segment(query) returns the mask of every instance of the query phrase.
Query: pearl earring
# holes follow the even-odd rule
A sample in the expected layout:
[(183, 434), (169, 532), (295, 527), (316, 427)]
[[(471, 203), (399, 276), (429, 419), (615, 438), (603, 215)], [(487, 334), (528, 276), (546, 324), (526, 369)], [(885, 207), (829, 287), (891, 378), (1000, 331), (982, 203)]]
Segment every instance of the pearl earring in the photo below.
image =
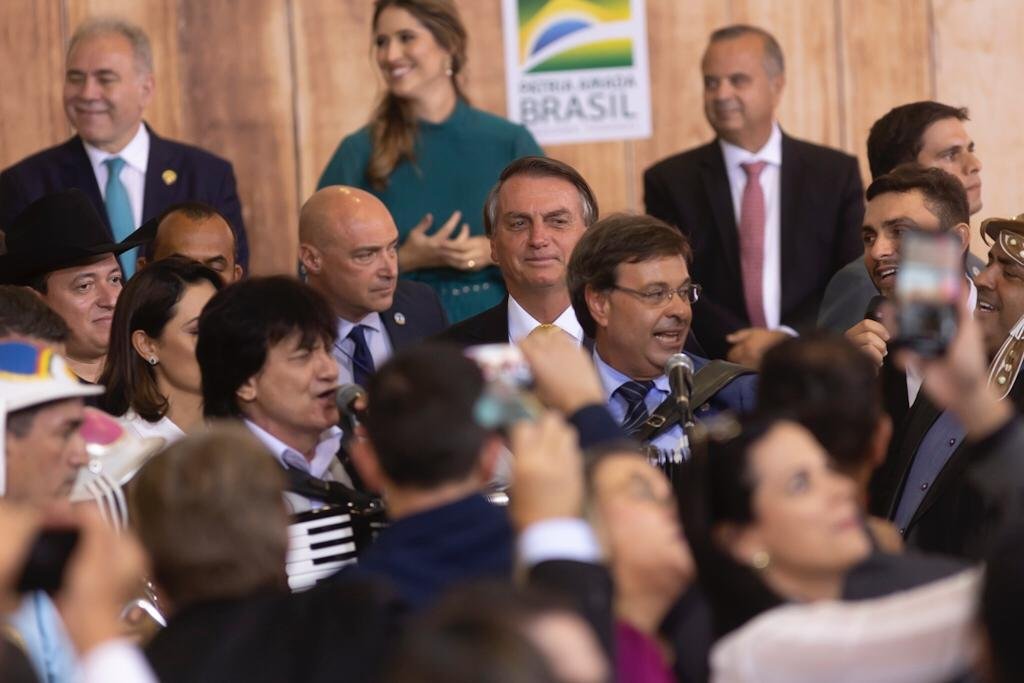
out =
[(158, 359), (154, 356), (152, 356), (148, 358), (148, 363), (152, 366), (154, 366), (158, 364)]
[(761, 571), (767, 569), (770, 564), (771, 560), (769, 553), (765, 551), (758, 551), (752, 556), (751, 563), (756, 570)]
[(445, 72), (446, 76), (450, 77), (454, 74), (452, 61), (450, 60), (449, 60), (446, 67)]

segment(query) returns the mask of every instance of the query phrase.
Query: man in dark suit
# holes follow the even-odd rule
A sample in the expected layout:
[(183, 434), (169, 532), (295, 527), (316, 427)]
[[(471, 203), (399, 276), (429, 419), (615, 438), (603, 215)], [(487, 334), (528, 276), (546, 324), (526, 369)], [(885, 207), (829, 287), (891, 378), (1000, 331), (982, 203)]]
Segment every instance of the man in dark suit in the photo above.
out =
[[(980, 159), (976, 156), (975, 146), (964, 125), (968, 118), (967, 110), (932, 101), (922, 101), (899, 106), (891, 110), (873, 124), (867, 140), (867, 152), (872, 178), (888, 173), (901, 164), (914, 162), (922, 166), (940, 168), (957, 177), (966, 187), (971, 215), (980, 211), (982, 204), (980, 171), (982, 167)], [(868, 303), (878, 293), (863, 264), (863, 258), (856, 258), (837, 272), (826, 288), (818, 315), (818, 326), (842, 333), (863, 319)], [(968, 272), (975, 276), (983, 265), (974, 255), (968, 255)]]
[(299, 224), (299, 256), (309, 284), (329, 302), (338, 320), (338, 336), (332, 352), (340, 366), (340, 383), (354, 382), (365, 387), (370, 377), (393, 353), (439, 333), (447, 327), (447, 319), (437, 296), (429, 286), (407, 280), (399, 280), (397, 252), (398, 232), (391, 214), (381, 201), (361, 189), (343, 186), (330, 186), (317, 191), (302, 207)]
[(739, 25), (714, 31), (702, 62), (706, 117), (718, 136), (712, 142), (663, 160), (647, 170), (644, 176), (646, 212), (679, 228), (690, 240), (694, 251), (693, 278), (704, 287), (701, 299), (695, 306), (694, 335), (712, 358), (725, 358), (756, 367), (763, 351), (793, 329), (814, 324), (823, 291), (832, 275), (861, 251), (858, 230), (863, 213), (862, 186), (856, 159), (840, 152), (791, 138), (780, 130), (774, 116), (785, 81), (782, 51), (773, 37), (761, 28)]
[(565, 269), (575, 244), (598, 215), (597, 201), (590, 187), (575, 169), (561, 161), (536, 156), (520, 158), (506, 167), (485, 201), (484, 214), (485, 232), (491, 243), (492, 258), (501, 270), (509, 295), (499, 304), (453, 326), (443, 334), (443, 338), (464, 345), (516, 343), (540, 326), (556, 326), (581, 343), (585, 341), (583, 332), (572, 309), (565, 280)]
[(146, 235), (152, 234), (152, 240), (148, 243), (137, 261), (138, 269), (143, 268), (150, 262), (174, 256), (184, 256), (200, 262), (216, 272), (226, 285), (241, 279), (244, 272), (238, 260), (238, 249), (234, 234), (226, 218), (214, 207), (203, 202), (189, 201), (171, 205), (158, 217), (147, 222), (140, 230)]
[[(693, 316), (691, 306), (700, 296), (700, 287), (691, 281), (689, 272), (690, 246), (682, 233), (654, 217), (619, 214), (597, 221), (580, 239), (569, 263), (568, 282), (573, 308), (586, 334), (595, 340), (593, 355), (612, 416), (619, 420), (627, 434), (646, 440), (659, 451), (685, 456), (681, 419), (663, 420), (665, 428), (651, 435), (643, 435), (645, 425), (653, 412), (672, 394), (665, 369), (668, 358), (683, 351)], [(746, 413), (755, 407), (756, 382), (750, 377), (733, 376), (704, 402), (692, 407), (698, 418), (707, 418), (720, 409)], [(701, 370), (709, 364), (708, 360), (690, 354), (696, 372), (695, 386), (701, 386)]]
[[(0, 229), (5, 229), (26, 205), (46, 194), (75, 187), (86, 193), (104, 218), (116, 242), (143, 223), (161, 213), (169, 205), (185, 200), (202, 200), (213, 205), (226, 216), (237, 236), (241, 264), (247, 263), (248, 246), (232, 167), (228, 162), (205, 151), (157, 136), (143, 121), (143, 113), (155, 90), (151, 47), (143, 30), (122, 20), (91, 20), (78, 27), (68, 46), (63, 97), (66, 115), (78, 134), (63, 143), (29, 157), (0, 173)], [(121, 259), (127, 277), (134, 271), (134, 253)]]

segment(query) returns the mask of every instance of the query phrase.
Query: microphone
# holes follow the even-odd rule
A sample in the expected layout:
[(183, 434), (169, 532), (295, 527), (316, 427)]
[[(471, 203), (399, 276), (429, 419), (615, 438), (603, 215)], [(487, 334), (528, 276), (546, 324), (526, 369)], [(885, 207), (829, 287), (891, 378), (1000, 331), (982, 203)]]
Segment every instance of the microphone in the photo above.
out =
[(346, 440), (354, 436), (356, 427), (364, 417), (367, 405), (367, 393), (362, 386), (353, 383), (340, 386), (335, 395), (335, 402), (341, 416), (340, 425), (344, 431)]
[(690, 415), (690, 407), (689, 402), (693, 384), (694, 366), (692, 360), (686, 355), (682, 353), (676, 353), (669, 357), (665, 366), (665, 373), (668, 377), (672, 395), (682, 411), (684, 418), (689, 419)]
[(883, 315), (882, 310), (889, 300), (883, 295), (879, 294), (874, 296), (870, 301), (865, 310), (864, 318), (874, 320), (878, 322), (883, 322)]

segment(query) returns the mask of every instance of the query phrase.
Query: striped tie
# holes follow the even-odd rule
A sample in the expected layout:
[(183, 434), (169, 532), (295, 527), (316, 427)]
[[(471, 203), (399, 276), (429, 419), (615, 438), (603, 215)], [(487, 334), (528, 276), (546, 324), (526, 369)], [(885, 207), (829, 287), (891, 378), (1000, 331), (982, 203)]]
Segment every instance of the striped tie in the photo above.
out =
[[(132, 210), (127, 191), (120, 179), (119, 175), (125, 164), (125, 160), (119, 157), (111, 157), (102, 162), (107, 166), (108, 172), (104, 201), (106, 210), (114, 237), (117, 242), (122, 241), (135, 230), (135, 226)], [(119, 258), (124, 279), (129, 279), (135, 271), (135, 263), (139, 249), (135, 248), (121, 254)]]
[(645, 402), (645, 398), (654, 385), (654, 381), (648, 380), (643, 382), (633, 381), (627, 381), (616, 389), (614, 393), (621, 397), (627, 403), (627, 409), (622, 424), (623, 430), (631, 437), (636, 435), (649, 416)]

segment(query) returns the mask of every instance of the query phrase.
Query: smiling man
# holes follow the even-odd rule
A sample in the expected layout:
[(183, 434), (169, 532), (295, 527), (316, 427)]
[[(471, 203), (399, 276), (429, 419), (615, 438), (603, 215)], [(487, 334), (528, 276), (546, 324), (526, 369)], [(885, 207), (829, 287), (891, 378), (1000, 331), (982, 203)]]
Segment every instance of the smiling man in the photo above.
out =
[(299, 255), (309, 285), (326, 299), (337, 319), (337, 339), (331, 350), (340, 367), (341, 383), (354, 382), (365, 387), (370, 377), (393, 353), (447, 328), (447, 319), (435, 290), (424, 284), (398, 278), (398, 231), (389, 211), (379, 199), (366, 191), (346, 186), (330, 186), (317, 191), (302, 208), (299, 224)]
[[(0, 229), (4, 229), (29, 204), (43, 195), (68, 188), (81, 188), (105, 219), (108, 236), (120, 240), (170, 205), (185, 200), (203, 200), (213, 205), (227, 217), (239, 240), (239, 262), (246, 264), (248, 250), (233, 170), (228, 162), (203, 150), (159, 137), (143, 121), (144, 110), (151, 100), (156, 87), (151, 46), (145, 33), (137, 26), (118, 19), (92, 19), (77, 27), (68, 45), (63, 93), (64, 111), (77, 134), (69, 140), (27, 158), (0, 173)], [(122, 258), (128, 276), (135, 270), (134, 254)]]
[[(1002, 346), (1016, 326), (1024, 321), (1024, 213), (1012, 219), (991, 218), (984, 221), (981, 227), (982, 233), (992, 241), (987, 266), (974, 280), (978, 290), (978, 302), (975, 318), (979, 321), (984, 337), (986, 350), (990, 359), (994, 359)], [(1019, 367), (1020, 355), (1015, 359), (1008, 359), (1014, 367)], [(1003, 384), (1013, 383), (1014, 378), (1009, 377)], [(1011, 387), (999, 386), (1000, 391)]]
[(78, 190), (68, 190), (46, 196), (30, 205), (13, 223), (7, 235), (8, 254), (0, 255), (0, 284), (29, 285), (66, 323), (70, 332), (65, 345), (69, 368), (84, 381), (95, 382), (101, 373), (107, 352), (114, 308), (122, 287), (122, 274), (116, 255), (141, 244), (146, 239), (138, 230), (121, 243), (110, 242), (106, 228), (86, 195)]
[[(572, 305), (585, 333), (595, 340), (594, 357), (611, 412), (627, 434), (647, 440), (660, 451), (671, 452), (678, 450), (683, 428), (669, 421), (662, 431), (644, 435), (643, 424), (670, 395), (669, 381), (663, 370), (670, 356), (682, 352), (693, 317), (692, 304), (699, 299), (701, 288), (691, 280), (689, 266), (692, 249), (681, 232), (650, 216), (612, 215), (595, 223), (578, 242), (569, 264), (568, 283)], [(692, 405), (697, 416), (704, 419), (719, 410), (750, 411), (755, 407), (755, 382), (751, 377), (735, 376), (702, 405)], [(709, 363), (706, 359), (690, 356), (698, 373)]]
[(484, 209), (485, 231), (490, 240), (492, 258), (500, 268), (509, 296), (496, 306), (453, 326), (444, 337), (461, 344), (516, 343), (540, 326), (559, 328), (580, 343), (584, 342), (584, 333), (572, 309), (565, 278), (566, 266), (577, 242), (598, 216), (598, 205), (591, 188), (577, 171), (563, 162), (545, 157), (532, 156), (518, 159), (507, 166), (488, 195)]

